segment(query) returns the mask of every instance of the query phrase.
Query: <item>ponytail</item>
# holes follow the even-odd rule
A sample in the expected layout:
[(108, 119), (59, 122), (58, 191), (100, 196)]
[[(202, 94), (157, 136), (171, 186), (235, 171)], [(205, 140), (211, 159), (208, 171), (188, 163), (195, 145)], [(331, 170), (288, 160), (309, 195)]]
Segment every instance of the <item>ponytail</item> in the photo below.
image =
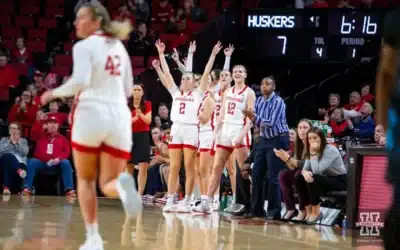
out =
[(103, 26), (102, 28), (104, 32), (113, 37), (117, 38), (121, 40), (125, 40), (128, 39), (131, 32), (133, 28), (132, 29), (132, 25), (129, 20), (125, 20), (123, 21), (111, 21)]

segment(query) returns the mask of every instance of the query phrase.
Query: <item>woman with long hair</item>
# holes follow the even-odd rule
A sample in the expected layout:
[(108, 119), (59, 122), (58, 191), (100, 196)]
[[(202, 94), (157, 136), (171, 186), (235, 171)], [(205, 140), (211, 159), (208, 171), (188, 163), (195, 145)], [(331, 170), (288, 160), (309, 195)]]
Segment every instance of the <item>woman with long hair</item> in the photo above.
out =
[(283, 218), (283, 220), (289, 221), (293, 219), (297, 221), (302, 221), (306, 219), (306, 216), (311, 214), (311, 211), (308, 206), (306, 211), (305, 203), (299, 202), (299, 212), (295, 208), (295, 199), (293, 186), (294, 186), (296, 176), (301, 174), (301, 170), (304, 164), (306, 149), (307, 132), (312, 128), (312, 124), (310, 120), (306, 119), (301, 119), (297, 126), (297, 131), (294, 143), (294, 150), (292, 154), (281, 149), (279, 150), (274, 150), (276, 156), (280, 158), (284, 162), (285, 162), (288, 168), (283, 170), (279, 174), (279, 183), (282, 191), (284, 204), (287, 211)]
[(307, 133), (305, 160), (301, 174), (295, 177), (295, 186), (298, 193), (300, 203), (304, 204), (306, 211), (310, 211), (306, 221), (309, 224), (313, 224), (321, 220), (323, 216), (320, 210), (320, 197), (328, 191), (341, 191), (346, 190), (347, 184), (347, 169), (344, 164), (343, 160), (339, 151), (336, 147), (327, 143), (325, 136), (322, 130), (313, 126)]
[(222, 108), (214, 133), (214, 139), (218, 133), (217, 145), (212, 173), (207, 193), (207, 198), (204, 199), (200, 205), (194, 208), (194, 211), (204, 213), (210, 213), (214, 210), (212, 206), (213, 200), (213, 196), (218, 188), (223, 169), (228, 160), (230, 155), (234, 152), (239, 166), (243, 165), (249, 154), (251, 140), (249, 137), (249, 132), (252, 125), (251, 121), (242, 114), (242, 110), (249, 109), (253, 110), (255, 102), (255, 92), (244, 83), (247, 76), (247, 72), (245, 67), (241, 65), (237, 65), (233, 67), (233, 79), (235, 83), (234, 86), (226, 90), (223, 95)]
[(98, 176), (100, 189), (107, 197), (119, 197), (123, 203), (127, 216), (132, 217), (142, 209), (141, 200), (136, 191), (133, 177), (129, 174), (124, 172), (130, 155), (132, 144), (132, 118), (126, 99), (132, 95), (133, 79), (130, 58), (123, 44), (120, 40), (127, 39), (132, 29), (130, 22), (122, 22), (112, 21), (106, 9), (100, 3), (85, 3), (78, 10), (75, 23), (77, 37), (82, 39), (73, 46), (73, 74), (64, 84), (57, 88), (46, 92), (41, 97), (41, 103), (44, 105), (57, 98), (73, 96), (77, 99), (72, 114), (72, 140), (73, 155), (77, 176), (79, 202), (86, 228), (86, 241), (79, 250), (103, 250), (103, 241), (99, 233), (97, 219), (96, 181)]
[(138, 192), (140, 196), (142, 196), (146, 185), (147, 175), (147, 169), (149, 164), (150, 158), (150, 140), (149, 136), (151, 119), (152, 119), (152, 109), (151, 102), (144, 100), (144, 86), (141, 84), (135, 84), (133, 88), (132, 109), (132, 134), (133, 138), (132, 157), (132, 163), (139, 166), (138, 178)]
[[(160, 60), (161, 68), (157, 63), (153, 64), (163, 85), (170, 93), (173, 99), (171, 111), (171, 119), (173, 123), (171, 131), (169, 146), (170, 164), (170, 171), (168, 181), (168, 195), (167, 202), (163, 210), (165, 212), (174, 212), (179, 209), (182, 212), (190, 212), (190, 196), (194, 187), (195, 176), (193, 167), (198, 147), (198, 122), (197, 111), (208, 87), (207, 81), (201, 81), (200, 86), (196, 89), (196, 83), (192, 72), (185, 72), (182, 77), (180, 88), (176, 85), (170, 71), (164, 55), (165, 49), (165, 44), (158, 40), (155, 45), (158, 51)], [(179, 207), (174, 205), (174, 193), (176, 189), (177, 181), (182, 161), (182, 153), (186, 176), (185, 193), (185, 198)], [(216, 55), (221, 48), (218, 43), (213, 50), (214, 60)]]

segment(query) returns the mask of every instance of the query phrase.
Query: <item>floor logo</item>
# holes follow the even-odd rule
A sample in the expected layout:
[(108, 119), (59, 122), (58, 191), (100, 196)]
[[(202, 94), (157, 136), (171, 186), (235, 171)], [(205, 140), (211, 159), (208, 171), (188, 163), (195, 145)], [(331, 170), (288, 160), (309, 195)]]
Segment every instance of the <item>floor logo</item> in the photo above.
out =
[(381, 212), (359, 212), (359, 219), (355, 226), (359, 229), (358, 233), (355, 238), (357, 245), (378, 245), (382, 243), (381, 236), (381, 230), (384, 226), (384, 219)]

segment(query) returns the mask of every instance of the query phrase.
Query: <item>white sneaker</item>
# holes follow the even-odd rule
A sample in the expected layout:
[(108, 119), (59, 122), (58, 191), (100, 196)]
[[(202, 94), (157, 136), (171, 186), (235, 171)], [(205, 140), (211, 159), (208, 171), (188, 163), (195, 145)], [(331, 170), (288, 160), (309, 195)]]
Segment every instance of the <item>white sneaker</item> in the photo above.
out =
[(201, 199), (199, 198), (197, 198), (191, 202), (190, 203), (191, 208), (193, 208), (200, 204), (201, 203)]
[(117, 185), (121, 188), (116, 188), (118, 189), (120, 194), (120, 198), (123, 204), (126, 213), (128, 217), (134, 217), (136, 214), (141, 212), (143, 208), (142, 201), (140, 196), (137, 191), (135, 187), (135, 182), (132, 176), (128, 173), (124, 172), (119, 175), (117, 182)]
[(87, 238), (85, 243), (78, 249), (80, 250), (104, 250), (103, 241), (100, 235), (94, 235)]
[(179, 213), (190, 213), (191, 211), (191, 205), (189, 201), (184, 199), (183, 201), (182, 199), (182, 203), (181, 201), (177, 206), (176, 212)]
[(213, 200), (202, 200), (201, 204), (192, 209), (192, 211), (198, 213), (211, 214), (213, 212), (212, 201)]
[(214, 211), (219, 211), (220, 209), (220, 204), (219, 200), (214, 200), (212, 206)]
[(173, 200), (168, 200), (167, 198), (167, 201), (163, 209), (163, 212), (168, 213), (172, 213), (176, 212), (176, 206), (178, 206), (174, 204)]

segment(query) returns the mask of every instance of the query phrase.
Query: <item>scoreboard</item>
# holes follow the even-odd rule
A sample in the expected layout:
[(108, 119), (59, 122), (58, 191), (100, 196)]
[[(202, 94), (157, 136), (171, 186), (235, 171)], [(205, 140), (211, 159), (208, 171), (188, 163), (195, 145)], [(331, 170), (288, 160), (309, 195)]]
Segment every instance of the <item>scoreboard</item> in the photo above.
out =
[(359, 60), (363, 58), (370, 58), (378, 55), (381, 42), (381, 35), (385, 11), (377, 10), (370, 11), (366, 10), (338, 9), (281, 9), (277, 10), (271, 9), (259, 9), (257, 10), (248, 10), (245, 16), (245, 20), (244, 24), (246, 32), (244, 38), (245, 50), (250, 52), (248, 54), (260, 59), (284, 59), (296, 61), (312, 61), (316, 60), (325, 61), (346, 61)]

